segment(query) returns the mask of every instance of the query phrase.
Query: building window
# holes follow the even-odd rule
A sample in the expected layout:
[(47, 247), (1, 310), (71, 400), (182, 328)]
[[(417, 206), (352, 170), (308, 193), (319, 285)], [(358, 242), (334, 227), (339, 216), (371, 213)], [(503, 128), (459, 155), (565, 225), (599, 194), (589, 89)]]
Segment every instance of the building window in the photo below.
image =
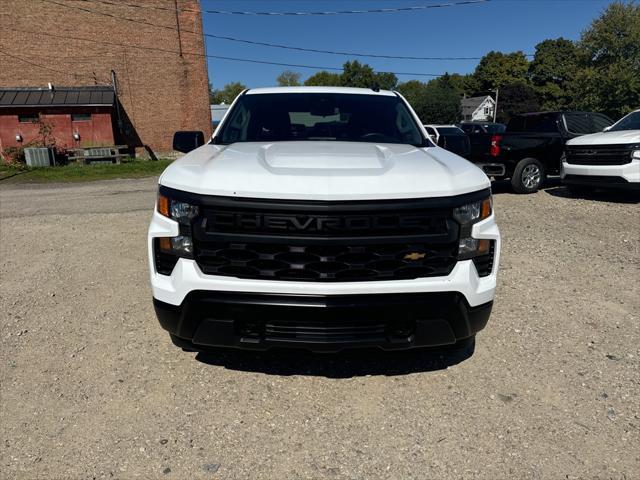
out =
[(490, 108), (489, 107), (485, 107), (484, 109), (484, 113), (485, 115), (489, 115), (490, 111)]
[(24, 115), (18, 115), (18, 119), (19, 123), (34, 123), (39, 121), (39, 115), (37, 114), (28, 114)]
[(90, 113), (72, 113), (71, 116), (71, 120), (74, 121), (90, 121), (92, 117)]

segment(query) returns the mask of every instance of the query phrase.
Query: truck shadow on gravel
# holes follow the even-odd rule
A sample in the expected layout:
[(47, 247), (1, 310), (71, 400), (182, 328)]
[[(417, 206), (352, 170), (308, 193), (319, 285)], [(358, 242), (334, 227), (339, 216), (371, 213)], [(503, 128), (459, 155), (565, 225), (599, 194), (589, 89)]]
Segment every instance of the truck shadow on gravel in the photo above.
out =
[(546, 188), (545, 187), (544, 192), (555, 197), (564, 198), (570, 198), (603, 202), (611, 203), (632, 204), (636, 204), (640, 203), (640, 194), (636, 192), (632, 192), (605, 190), (595, 190), (579, 194), (572, 192), (567, 188), (563, 186), (556, 186), (558, 187)]
[[(579, 194), (574, 193), (562, 184), (559, 177), (552, 177), (547, 179), (541, 191), (552, 196), (560, 198), (578, 199), (612, 203), (635, 204), (640, 203), (640, 193), (631, 191), (597, 190)], [(513, 190), (509, 180), (493, 180), (491, 187), (493, 194), (507, 194), (518, 195)]]
[[(501, 180), (491, 180), (491, 189), (493, 194), (502, 194), (521, 195), (516, 193), (515, 193), (511, 184), (510, 180)], [(559, 177), (551, 177), (547, 178), (541, 190), (545, 191), (544, 190), (553, 188), (562, 187)]]
[(464, 348), (453, 350), (416, 349), (398, 352), (386, 352), (379, 350), (354, 350), (331, 354), (318, 354), (302, 350), (273, 350), (266, 352), (253, 352), (229, 350), (214, 350), (196, 355), (195, 359), (204, 364), (223, 367), (232, 370), (282, 376), (300, 375), (333, 378), (349, 378), (365, 376), (398, 376), (414, 373), (438, 371), (465, 361), (473, 355), (474, 344)]

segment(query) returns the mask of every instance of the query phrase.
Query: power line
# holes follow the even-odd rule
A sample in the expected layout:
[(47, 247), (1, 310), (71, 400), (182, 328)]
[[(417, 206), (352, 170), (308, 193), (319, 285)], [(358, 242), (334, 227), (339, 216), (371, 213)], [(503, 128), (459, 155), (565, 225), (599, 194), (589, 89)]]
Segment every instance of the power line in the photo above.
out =
[[(335, 51), (298, 47), (250, 40), (204, 33), (205, 37), (255, 45), (291, 50), (306, 52), (319, 53), (344, 56), (357, 57), (363, 57), (406, 60), (442, 61), (471, 60), (479, 60), (483, 57), (430, 57), (408, 56), (389, 55), (368, 53), (349, 52), (339, 51)], [(524, 54), (527, 56), (535, 56), (532, 54)]]
[(11, 54), (6, 52), (7, 51), (0, 50), (0, 54), (13, 58), (27, 64), (43, 69), (51, 71), (56, 73), (60, 73), (71, 76), (76, 77), (81, 77), (90, 78), (97, 83), (98, 81), (97, 77), (94, 75), (81, 74), (65, 71), (55, 69), (33, 62), (22, 57)]
[[(286, 63), (244, 58), (222, 56), (188, 52), (183, 52), (183, 55), (191, 55), (215, 59), (250, 63), (271, 65), (298, 68), (305, 68), (317, 70), (340, 71), (345, 70), (340, 67), (335, 67), (311, 65)], [(0, 29), (4, 29), (29, 34), (50, 36), (68, 40), (70, 39), (102, 44), (146, 50), (150, 50), (179, 55), (179, 51), (168, 50), (152, 47), (146, 47), (109, 42), (79, 37), (58, 35), (42, 32), (38, 32), (21, 30), (0, 26)], [(391, 73), (395, 75), (439, 77), (443, 74), (437, 73), (397, 72), (376, 71), (379, 73)]]
[[(479, 60), (483, 57), (431, 57), (388, 55), (369, 53), (336, 51), (299, 47), (273, 43), (263, 42), (207, 33), (202, 33), (204, 37), (254, 45), (297, 51), (345, 56), (356, 57), (363, 57), (406, 60), (439, 61), (475, 60)], [(124, 17), (108, 13), (66, 4), (51, 0), (43, 0), (57, 5), (64, 6), (68, 8), (76, 8), (86, 12), (124, 20), (165, 29), (177, 31), (177, 28), (166, 25), (159, 25), (148, 21)], [(139, 9), (146, 8), (170, 11), (183, 11), (200, 12), (196, 10), (177, 10), (172, 8), (166, 7), (117, 3), (106, 0), (74, 0), (78, 1), (108, 4), (109, 5), (134, 7)], [(199, 35), (201, 33), (187, 30), (181, 30), (181, 33), (187, 33)], [(526, 54), (526, 56), (534, 56), (531, 54)]]
[(160, 6), (131, 4), (122, 2), (115, 2), (107, 0), (76, 0), (88, 3), (100, 3), (115, 6), (125, 6), (142, 9), (146, 8), (159, 10), (200, 13), (224, 15), (268, 16), (328, 16), (346, 14), (394, 13), (423, 11), (431, 9), (486, 3), (492, 0), (464, 0), (453, 2), (416, 6), (392, 8), (384, 8), (360, 10), (331, 11), (273, 12), (237, 11), (213, 10), (202, 10), (178, 9)]

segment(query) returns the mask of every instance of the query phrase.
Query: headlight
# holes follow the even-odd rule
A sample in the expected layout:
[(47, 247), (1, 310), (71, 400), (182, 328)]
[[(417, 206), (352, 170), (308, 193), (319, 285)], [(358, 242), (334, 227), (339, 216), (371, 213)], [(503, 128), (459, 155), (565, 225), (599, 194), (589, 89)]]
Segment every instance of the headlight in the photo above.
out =
[(492, 213), (492, 199), (489, 197), (485, 199), (458, 207), (454, 209), (453, 215), (455, 219), (460, 225), (460, 238), (458, 252), (458, 259), (462, 260), (471, 258), (482, 255), (486, 255), (490, 249), (490, 240), (473, 238), (471, 234), (473, 225), (489, 217)]
[(199, 207), (184, 202), (171, 199), (159, 193), (158, 200), (158, 212), (167, 217), (175, 220), (182, 225), (190, 225), (192, 219), (198, 215), (199, 211)]
[(454, 209), (454, 217), (461, 225), (472, 224), (485, 219), (491, 215), (492, 209), (492, 201), (490, 196), (487, 199), (471, 203)]
[(635, 159), (640, 159), (640, 150), (636, 150), (632, 152), (632, 158)]
[(179, 223), (179, 235), (172, 237), (159, 237), (155, 239), (154, 246), (156, 253), (156, 268), (158, 272), (169, 276), (179, 258), (193, 258), (194, 253), (191, 226), (191, 222), (199, 213), (199, 207), (186, 202), (175, 200), (161, 194), (158, 194), (157, 209), (160, 214)]

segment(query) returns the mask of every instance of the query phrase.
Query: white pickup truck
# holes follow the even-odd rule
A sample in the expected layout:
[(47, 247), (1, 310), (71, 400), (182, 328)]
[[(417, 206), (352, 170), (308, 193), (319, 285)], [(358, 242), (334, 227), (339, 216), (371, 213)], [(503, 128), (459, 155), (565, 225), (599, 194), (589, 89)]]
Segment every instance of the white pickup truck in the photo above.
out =
[(577, 137), (567, 142), (562, 162), (561, 179), (569, 188), (577, 193), (581, 193), (595, 188), (620, 189), (640, 191), (640, 110), (636, 110), (624, 117), (616, 123), (602, 132)]
[(365, 89), (314, 87), (250, 89), (238, 96), (212, 137), (204, 146), (201, 132), (176, 132), (173, 148), (188, 153), (168, 167), (159, 180), (159, 192), (148, 235), (148, 251), (155, 310), (161, 324), (176, 345), (192, 352), (218, 346), (263, 350), (273, 347), (295, 347), (318, 351), (334, 351), (354, 347), (377, 347), (389, 350), (432, 346), (473, 347), (475, 334), (486, 325), (493, 305), (501, 240), (493, 211), (489, 179), (479, 168), (432, 143), (411, 106), (396, 92)]

